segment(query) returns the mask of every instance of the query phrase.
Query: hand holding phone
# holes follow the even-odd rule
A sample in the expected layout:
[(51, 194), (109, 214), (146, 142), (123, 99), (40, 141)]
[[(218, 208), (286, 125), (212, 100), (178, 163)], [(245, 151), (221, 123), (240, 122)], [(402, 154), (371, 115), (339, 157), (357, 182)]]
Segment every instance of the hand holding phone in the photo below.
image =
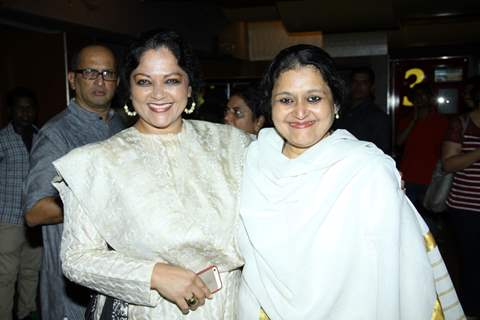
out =
[(198, 272), (197, 273), (197, 274), (202, 280), (208, 288), (212, 294), (218, 291), (222, 288), (222, 284), (220, 274), (217, 267), (213, 265), (210, 266)]

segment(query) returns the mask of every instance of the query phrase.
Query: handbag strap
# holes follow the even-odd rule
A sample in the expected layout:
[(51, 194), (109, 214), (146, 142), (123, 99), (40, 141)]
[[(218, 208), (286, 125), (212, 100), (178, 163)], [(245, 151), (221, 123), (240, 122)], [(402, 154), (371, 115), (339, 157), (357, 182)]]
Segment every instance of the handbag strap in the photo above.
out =
[(128, 309), (129, 305), (125, 302), (115, 298), (106, 295), (104, 306), (101, 313), (100, 320), (128, 320)]

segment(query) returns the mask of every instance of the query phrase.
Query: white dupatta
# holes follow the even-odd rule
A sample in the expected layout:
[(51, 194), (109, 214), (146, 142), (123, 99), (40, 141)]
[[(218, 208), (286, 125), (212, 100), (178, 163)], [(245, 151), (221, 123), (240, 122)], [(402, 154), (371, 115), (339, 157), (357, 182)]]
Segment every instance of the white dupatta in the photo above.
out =
[(359, 141), (345, 130), (338, 130), (295, 159), (287, 159), (281, 152), (284, 140), (272, 129), (264, 129), (248, 151), (241, 192), (240, 212), (244, 226), (239, 233), (239, 244), (246, 261), (240, 293), (239, 306), (239, 320), (257, 319), (261, 306), (272, 320), (320, 319), (345, 320), (356, 319), (423, 320), (432, 318), (437, 299), (434, 275), (423, 236), (427, 228), (401, 189), (400, 178), (392, 159), (386, 156), (371, 143)]

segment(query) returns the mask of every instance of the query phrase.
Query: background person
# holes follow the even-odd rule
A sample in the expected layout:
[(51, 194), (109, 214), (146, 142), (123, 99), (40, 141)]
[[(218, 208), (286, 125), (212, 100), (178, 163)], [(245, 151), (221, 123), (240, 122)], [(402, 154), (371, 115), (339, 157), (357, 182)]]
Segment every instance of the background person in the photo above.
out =
[[(22, 192), (23, 184), (29, 168), (29, 155), (33, 138), (37, 134), (37, 129), (34, 124), (37, 112), (37, 100), (34, 94), (29, 88), (17, 87), (7, 93), (6, 104), (9, 116), (13, 119), (7, 126), (0, 131), (0, 319), (8, 320), (12, 318), (13, 308), (16, 304), (16, 315), (18, 319), (27, 319), (37, 308), (36, 300), (41, 259), (41, 239), (37, 229), (26, 228), (24, 220), (22, 206)], [(13, 302), (16, 295), (16, 303)]]
[(25, 219), (29, 226), (42, 225), (44, 251), (40, 279), (40, 296), (42, 315), (42, 320), (57, 320), (67, 318), (71, 320), (84, 319), (85, 308), (89, 295), (86, 290), (65, 279), (62, 273), (59, 254), (61, 238), (63, 230), (63, 209), (57, 191), (50, 183), (57, 172), (51, 163), (76, 147), (108, 138), (123, 128), (120, 118), (110, 107), (113, 96), (118, 85), (117, 66), (113, 52), (105, 46), (91, 45), (83, 48), (73, 58), (68, 77), (70, 86), (75, 92), (75, 96), (64, 111), (54, 117), (43, 126), (34, 142), (31, 153), (31, 166), (25, 185)]
[(239, 319), (320, 319), (401, 319), (405, 320), (441, 318), (458, 319), (463, 316), (454, 288), (434, 240), (424, 223), (401, 189), (401, 180), (394, 161), (371, 143), (358, 140), (345, 130), (331, 130), (334, 119), (342, 103), (343, 84), (330, 56), (320, 48), (309, 45), (298, 45), (282, 50), (273, 60), (263, 80), (266, 113), (270, 113), (275, 129), (264, 128), (248, 149), (241, 189), (240, 212), (244, 228), (239, 230), (239, 246), (245, 260), (239, 296)]
[[(62, 244), (62, 261), (65, 275), (74, 281), (101, 293), (124, 301), (121, 315), (128, 315), (128, 319), (234, 319), (240, 272), (239, 267), (244, 264), (235, 245), (234, 238), (238, 220), (237, 197), (245, 150), (251, 138), (238, 129), (220, 124), (182, 119), (182, 113), (195, 107), (198, 79), (198, 66), (190, 48), (175, 32), (161, 32), (144, 37), (132, 44), (126, 56), (124, 78), (134, 111), (128, 106), (130, 114), (138, 113), (139, 118), (135, 125), (106, 141), (77, 149), (54, 163), (64, 180), (56, 184), (61, 193), (65, 211), (65, 228)], [(215, 264), (221, 272), (223, 288), (213, 296), (196, 272)], [(98, 315), (105, 306), (105, 296), (99, 296), (94, 314)]]
[(434, 233), (438, 236), (434, 220), (434, 216), (423, 207), (423, 200), (428, 187), (431, 181), (433, 172), (437, 163), (441, 157), (441, 150), (443, 141), (448, 125), (448, 119), (437, 112), (433, 92), (430, 85), (424, 82), (413, 87), (412, 92), (411, 100), (413, 104), (413, 112), (411, 118), (406, 121), (399, 122), (399, 134), (397, 140), (397, 145), (403, 148), (400, 164), (400, 171), (405, 182), (406, 194), (416, 208), (427, 222)]
[(480, 85), (480, 76), (476, 75), (469, 78), (467, 80), (464, 84), (464, 87), (461, 93), (462, 100), (464, 105), (465, 108), (466, 106), (466, 112), (469, 112), (476, 108), (475, 103), (472, 97), (471, 93), (473, 88)]
[(255, 86), (251, 85), (234, 90), (229, 99), (226, 106), (224, 119), (225, 123), (243, 130), (250, 134), (257, 135), (259, 131), (265, 124), (265, 118), (261, 111), (260, 105), (261, 101), (261, 94)]
[(448, 129), (442, 151), (443, 166), (445, 171), (455, 173), (450, 193), (446, 202), (450, 219), (458, 245), (460, 261), (459, 269), (460, 283), (460, 297), (467, 316), (480, 317), (480, 307), (478, 301), (478, 289), (480, 285), (480, 277), (478, 270), (480, 263), (480, 177), (478, 173), (480, 169), (480, 82), (471, 87), (469, 94), (475, 107), (472, 111), (453, 120)]
[(341, 111), (339, 119), (334, 124), (335, 128), (343, 129), (347, 130), (358, 139), (361, 140), (372, 142), (386, 154), (391, 154), (391, 126), (389, 118), (374, 101), (375, 79), (375, 74), (371, 68), (367, 67), (360, 67), (352, 70), (350, 77), (350, 93), (349, 102)]

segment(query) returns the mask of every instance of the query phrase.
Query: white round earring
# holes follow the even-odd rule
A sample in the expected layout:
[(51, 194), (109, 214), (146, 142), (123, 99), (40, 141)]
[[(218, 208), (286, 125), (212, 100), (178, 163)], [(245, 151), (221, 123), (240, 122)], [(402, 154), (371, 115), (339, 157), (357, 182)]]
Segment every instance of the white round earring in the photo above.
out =
[(192, 100), (191, 106), (189, 108), (185, 108), (184, 111), (186, 114), (190, 114), (194, 112), (196, 105), (197, 104), (193, 101)]
[(127, 104), (125, 104), (123, 108), (125, 113), (129, 116), (131, 117), (135, 117), (137, 114), (137, 112), (135, 111), (130, 111), (130, 110)]

